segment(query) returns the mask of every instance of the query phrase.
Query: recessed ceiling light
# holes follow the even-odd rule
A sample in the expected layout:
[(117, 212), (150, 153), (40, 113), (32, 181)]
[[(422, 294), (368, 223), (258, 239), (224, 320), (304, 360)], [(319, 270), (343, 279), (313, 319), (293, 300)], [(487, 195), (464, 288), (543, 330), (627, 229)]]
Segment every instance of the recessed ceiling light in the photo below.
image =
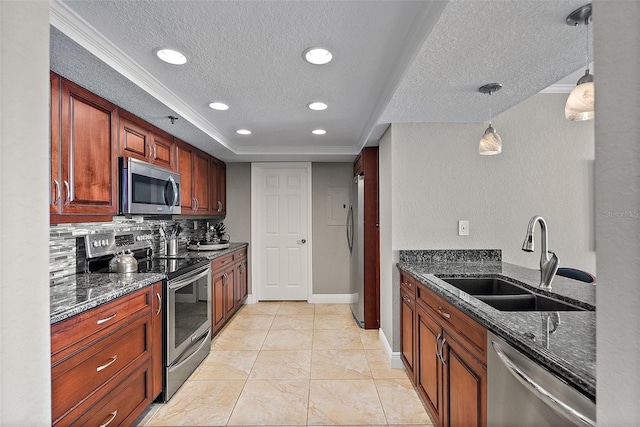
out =
[(332, 54), (327, 49), (315, 47), (316, 48), (310, 48), (304, 51), (304, 58), (310, 63), (318, 65), (326, 64), (332, 60)]
[(319, 111), (324, 110), (328, 108), (328, 106), (326, 103), (320, 102), (313, 102), (309, 104), (308, 103), (308, 108), (312, 110)]
[(161, 48), (156, 50), (156, 54), (158, 58), (168, 63), (176, 65), (181, 65), (186, 63), (187, 59), (185, 55), (178, 51), (171, 49), (165, 48)]
[(230, 109), (228, 105), (221, 102), (213, 102), (209, 104), (209, 107), (213, 109), (222, 111)]
[(251, 133), (251, 131), (246, 129), (239, 129), (235, 132), (241, 135), (250, 135)]
[(313, 134), (318, 135), (323, 135), (327, 133), (327, 131), (323, 129), (316, 129), (312, 131)]

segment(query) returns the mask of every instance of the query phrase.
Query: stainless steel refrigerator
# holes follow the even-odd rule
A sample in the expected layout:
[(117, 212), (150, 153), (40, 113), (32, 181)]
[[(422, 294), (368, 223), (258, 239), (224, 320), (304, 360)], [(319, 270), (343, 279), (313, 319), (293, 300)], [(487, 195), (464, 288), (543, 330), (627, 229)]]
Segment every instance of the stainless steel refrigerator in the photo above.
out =
[(351, 278), (350, 291), (352, 299), (351, 310), (355, 319), (360, 327), (364, 328), (364, 218), (364, 175), (358, 175), (354, 179), (351, 189), (351, 203), (347, 217), (346, 226), (347, 241), (351, 254)]

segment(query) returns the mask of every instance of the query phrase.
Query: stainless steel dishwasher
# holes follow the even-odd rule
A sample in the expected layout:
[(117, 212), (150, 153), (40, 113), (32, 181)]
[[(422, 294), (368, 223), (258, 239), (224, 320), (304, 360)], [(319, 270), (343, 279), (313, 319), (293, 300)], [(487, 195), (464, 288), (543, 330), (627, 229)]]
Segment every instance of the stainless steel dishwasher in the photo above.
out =
[(488, 368), (487, 425), (491, 427), (548, 427), (571, 426), (595, 426), (596, 406), (594, 402), (513, 347), (489, 331), (488, 336)]

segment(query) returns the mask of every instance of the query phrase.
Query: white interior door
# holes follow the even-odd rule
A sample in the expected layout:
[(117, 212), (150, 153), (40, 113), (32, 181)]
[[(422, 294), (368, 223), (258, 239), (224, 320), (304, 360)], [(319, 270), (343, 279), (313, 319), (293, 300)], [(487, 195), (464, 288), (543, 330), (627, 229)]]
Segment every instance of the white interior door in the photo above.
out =
[(252, 168), (252, 254), (254, 265), (252, 282), (258, 300), (308, 300), (311, 268), (311, 235), (310, 230), (311, 206), (310, 202), (311, 174), (311, 163), (253, 163)]

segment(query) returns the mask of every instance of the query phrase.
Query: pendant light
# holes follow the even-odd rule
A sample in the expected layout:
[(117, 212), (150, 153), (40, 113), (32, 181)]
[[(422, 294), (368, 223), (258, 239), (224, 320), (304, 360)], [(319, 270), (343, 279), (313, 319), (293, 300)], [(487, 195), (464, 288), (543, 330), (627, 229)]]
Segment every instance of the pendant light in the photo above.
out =
[[(500, 154), (502, 150), (502, 142), (501, 138), (491, 123), (491, 110), (490, 108), (489, 122), (489, 126), (485, 131), (479, 143), (479, 155), (493, 155)], [(479, 88), (479, 91), (484, 94), (490, 94), (501, 89), (502, 85), (498, 83), (489, 83)]]
[(571, 13), (566, 19), (567, 24), (573, 26), (585, 25), (587, 38), (587, 68), (584, 76), (579, 79), (576, 86), (570, 94), (567, 100), (565, 108), (565, 116), (567, 120), (576, 121), (582, 121), (594, 119), (594, 79), (588, 68), (589, 60), (589, 31), (588, 26), (591, 21), (592, 10), (591, 9), (592, 4), (587, 4)]

